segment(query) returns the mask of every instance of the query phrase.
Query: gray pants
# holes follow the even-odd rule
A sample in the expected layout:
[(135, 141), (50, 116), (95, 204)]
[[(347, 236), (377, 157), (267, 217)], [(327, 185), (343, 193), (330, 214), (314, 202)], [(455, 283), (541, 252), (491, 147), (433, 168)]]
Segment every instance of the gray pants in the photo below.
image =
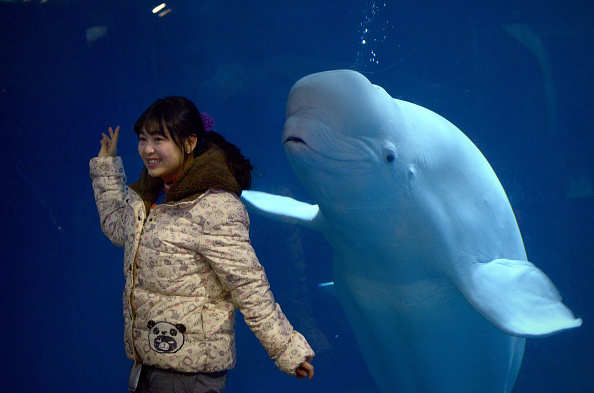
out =
[(134, 393), (219, 393), (223, 391), (226, 383), (227, 371), (212, 373), (186, 373), (173, 370), (167, 370), (152, 366), (147, 366), (143, 365), (137, 388)]

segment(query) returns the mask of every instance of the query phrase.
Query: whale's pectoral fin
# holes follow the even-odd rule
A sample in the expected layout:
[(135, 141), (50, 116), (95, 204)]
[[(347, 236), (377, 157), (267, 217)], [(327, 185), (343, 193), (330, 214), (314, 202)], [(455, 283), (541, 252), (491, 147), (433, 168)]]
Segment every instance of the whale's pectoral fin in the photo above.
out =
[(296, 224), (315, 230), (321, 230), (322, 218), (318, 205), (313, 205), (303, 202), (298, 201), (292, 198), (256, 191), (243, 191), (241, 197), (249, 211), (253, 211), (259, 214), (281, 222)]
[(474, 308), (497, 327), (508, 334), (526, 337), (534, 337), (550, 335), (564, 330), (581, 326), (582, 320), (575, 317), (571, 311), (562, 303), (562, 299), (557, 289), (551, 281), (543, 272), (530, 262), (504, 259), (499, 259), (484, 263), (477, 263), (472, 265), (469, 282), (463, 283), (463, 293)]

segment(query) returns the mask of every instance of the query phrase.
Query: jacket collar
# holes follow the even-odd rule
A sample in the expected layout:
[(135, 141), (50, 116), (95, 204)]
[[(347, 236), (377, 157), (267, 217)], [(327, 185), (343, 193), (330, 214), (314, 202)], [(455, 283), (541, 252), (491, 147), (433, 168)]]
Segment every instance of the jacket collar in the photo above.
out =
[[(227, 164), (225, 154), (219, 147), (214, 144), (210, 144), (207, 151), (192, 160), (188, 167), (184, 170), (172, 185), (166, 195), (166, 202), (172, 201), (176, 202), (186, 199), (192, 199), (202, 194), (210, 189), (220, 189), (240, 195), (242, 190)], [(148, 169), (144, 168), (140, 179), (129, 187), (139, 194), (146, 204), (150, 205), (155, 199), (158, 193), (163, 187), (164, 181), (160, 178), (151, 177), (148, 173)]]

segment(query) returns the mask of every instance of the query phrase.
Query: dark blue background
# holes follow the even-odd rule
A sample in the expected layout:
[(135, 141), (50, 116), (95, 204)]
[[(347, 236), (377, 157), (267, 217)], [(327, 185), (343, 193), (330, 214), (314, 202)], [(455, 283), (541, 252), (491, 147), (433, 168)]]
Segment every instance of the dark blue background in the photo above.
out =
[[(568, 306), (585, 321), (582, 328), (548, 338), (529, 340), (514, 392), (563, 393), (591, 391), (594, 345), (592, 280), (594, 203), (592, 196), (593, 157), (594, 47), (593, 7), (591, 1), (525, 1), (522, 6), (513, 2), (409, 0), (395, 2), (294, 0), (290, 1), (203, 0), (174, 0), (167, 3), (173, 11), (161, 18), (150, 12), (158, 1), (33, 0), (29, 2), (0, 1), (0, 99), (2, 147), (1, 160), (5, 188), (0, 201), (2, 220), (2, 319), (0, 385), (5, 392), (124, 392), (130, 365), (123, 352), (121, 298), (123, 288), (122, 253), (101, 233), (88, 174), (88, 160), (98, 152), (101, 131), (119, 124), (123, 128), (118, 151), (123, 156), (130, 181), (135, 181), (141, 169), (132, 127), (139, 114), (158, 97), (185, 94), (216, 119), (216, 129), (241, 148), (255, 166), (254, 188), (310, 201), (288, 166), (280, 142), (286, 97), (293, 83), (309, 73), (338, 68), (356, 68), (395, 97), (420, 104), (446, 117), (464, 131), (484, 153), (503, 183), (518, 217), (529, 259), (543, 269), (560, 289)], [(238, 365), (229, 375), (228, 392), (377, 392), (336, 299), (316, 286), (330, 280), (330, 248), (317, 233), (252, 217), (252, 241), (271, 281), (274, 294), (293, 324), (308, 337), (318, 354), (314, 381), (296, 381), (279, 372), (239, 316), (238, 321)], [(534, 54), (504, 29), (508, 24), (521, 24), (539, 36), (548, 54), (554, 83), (557, 123), (550, 125), (542, 70)], [(96, 39), (87, 38), (87, 30), (98, 25), (105, 35)], [(370, 63), (372, 49), (379, 63)]]

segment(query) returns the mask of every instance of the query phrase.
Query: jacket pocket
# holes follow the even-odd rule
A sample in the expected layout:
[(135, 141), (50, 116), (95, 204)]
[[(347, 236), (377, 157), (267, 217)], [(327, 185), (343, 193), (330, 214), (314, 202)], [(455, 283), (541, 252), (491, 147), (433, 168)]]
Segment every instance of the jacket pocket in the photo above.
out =
[(235, 310), (233, 305), (225, 301), (219, 301), (214, 303), (210, 303), (203, 306), (201, 314), (202, 314), (202, 328), (204, 333), (205, 339), (209, 340), (211, 339), (215, 339), (217, 335), (233, 335), (235, 327)]

